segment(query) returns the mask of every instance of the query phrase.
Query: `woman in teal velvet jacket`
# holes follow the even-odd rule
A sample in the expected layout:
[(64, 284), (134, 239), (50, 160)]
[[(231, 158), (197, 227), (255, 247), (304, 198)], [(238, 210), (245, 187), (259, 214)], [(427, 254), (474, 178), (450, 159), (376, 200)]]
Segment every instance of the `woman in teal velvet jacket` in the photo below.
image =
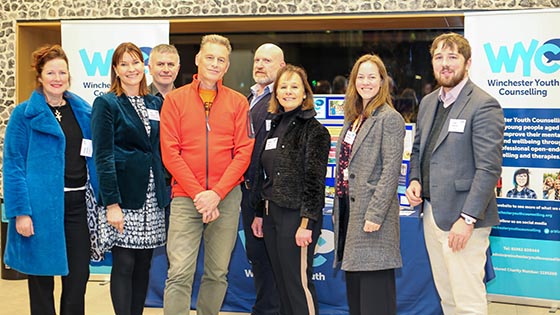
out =
[(90, 128), (91, 106), (79, 96), (67, 91), (70, 80), (67, 56), (59, 45), (41, 47), (33, 53), (33, 65), (36, 72), (37, 88), (26, 101), (17, 106), (11, 114), (5, 135), (3, 163), (5, 214), (9, 221), (7, 243), (4, 261), (10, 267), (28, 275), (31, 314), (55, 314), (53, 292), (55, 275), (62, 275), (62, 293), (60, 305), (61, 314), (84, 314), (84, 298), (89, 275), (90, 239), (86, 216), (86, 186), (96, 186), (96, 176), (91, 153), (91, 132)]
[(166, 238), (165, 229), (164, 208), (168, 203), (160, 146), (159, 114), (162, 104), (161, 99), (149, 94), (144, 73), (144, 61), (142, 53), (138, 47), (131, 43), (122, 43), (114, 51), (111, 67), (111, 87), (108, 93), (95, 99), (93, 107), (92, 120), (94, 159), (98, 171), (99, 185), (99, 200), (106, 208), (105, 214), (109, 231), (109, 237), (114, 237), (114, 245), (112, 249), (113, 264), (111, 274), (111, 297), (116, 315), (142, 314), (148, 285), (149, 273), (153, 249), (164, 245)]

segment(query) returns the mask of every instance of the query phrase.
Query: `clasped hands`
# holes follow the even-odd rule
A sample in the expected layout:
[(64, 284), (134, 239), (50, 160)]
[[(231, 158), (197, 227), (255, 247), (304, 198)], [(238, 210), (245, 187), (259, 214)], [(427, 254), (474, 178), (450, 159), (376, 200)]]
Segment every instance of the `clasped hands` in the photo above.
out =
[(211, 190), (207, 190), (201, 192), (197, 194), (193, 200), (196, 208), (199, 213), (202, 214), (202, 219), (203, 223), (209, 223), (217, 219), (220, 215), (218, 205), (221, 199), (219, 195), (215, 191)]

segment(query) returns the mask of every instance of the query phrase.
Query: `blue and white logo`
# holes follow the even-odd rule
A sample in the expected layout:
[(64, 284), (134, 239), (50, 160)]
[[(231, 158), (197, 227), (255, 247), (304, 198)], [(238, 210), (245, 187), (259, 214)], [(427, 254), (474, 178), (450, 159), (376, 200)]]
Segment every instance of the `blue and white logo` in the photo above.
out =
[[(114, 49), (110, 49), (104, 52), (100, 51), (96, 51), (90, 52), (85, 49), (80, 49), (79, 52), (81, 61), (86, 73), (87, 77), (92, 77), (97, 75), (102, 76), (108, 76), (110, 71), (112, 56), (113, 58)], [(139, 47), (143, 54), (145, 67), (147, 67), (149, 60), (149, 55), (153, 47)], [(144, 71), (147, 73), (147, 69)]]
[(327, 229), (322, 229), (321, 234), (317, 243), (315, 250), (315, 254), (313, 263), (313, 267), (317, 267), (322, 265), (326, 263), (327, 259), (325, 256), (334, 250), (334, 232)]
[(493, 73), (499, 73), (503, 71), (507, 73), (513, 73), (517, 70), (518, 66), (522, 66), (522, 76), (531, 76), (533, 67), (542, 73), (547, 74), (551, 74), (560, 70), (560, 38), (548, 40), (541, 45), (538, 40), (532, 39), (528, 44), (520, 41), (515, 43), (512, 47), (504, 46), (494, 47), (489, 42), (483, 45), (490, 68)]

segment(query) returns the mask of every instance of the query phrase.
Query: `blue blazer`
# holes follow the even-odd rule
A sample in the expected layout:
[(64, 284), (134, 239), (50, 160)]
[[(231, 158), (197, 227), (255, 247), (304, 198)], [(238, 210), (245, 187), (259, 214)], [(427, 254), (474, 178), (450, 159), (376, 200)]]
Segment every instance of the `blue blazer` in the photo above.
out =
[[(159, 207), (163, 208), (169, 203), (169, 198), (166, 192), (163, 167), (160, 149), (160, 136), (159, 119), (150, 119), (151, 132), (149, 137), (146, 132), (145, 127), (126, 95), (117, 96), (113, 93), (108, 93), (95, 99), (92, 112), (93, 154), (99, 181), (99, 203), (105, 206), (118, 203), (121, 208), (132, 209), (140, 209), (144, 205), (149, 181), (149, 172), (151, 167), (154, 174), (157, 202)], [(146, 95), (144, 101), (147, 109), (161, 111), (162, 101), (158, 96)]]
[[(29, 99), (15, 108), (11, 115), (5, 134), (3, 169), (5, 212), (9, 221), (8, 234), (4, 262), (12, 268), (26, 274), (37, 275), (68, 275), (64, 223), (64, 190), (65, 136), (59, 124), (50, 110), (42, 93), (34, 91)], [(65, 92), (64, 97), (71, 107), (85, 139), (91, 139), (90, 121), (91, 107), (85, 100), (70, 92)], [(23, 237), (16, 231), (15, 218), (21, 215), (28, 215), (32, 218), (35, 234), (30, 237)], [(97, 185), (93, 158), (86, 158), (90, 181), (95, 191)]]

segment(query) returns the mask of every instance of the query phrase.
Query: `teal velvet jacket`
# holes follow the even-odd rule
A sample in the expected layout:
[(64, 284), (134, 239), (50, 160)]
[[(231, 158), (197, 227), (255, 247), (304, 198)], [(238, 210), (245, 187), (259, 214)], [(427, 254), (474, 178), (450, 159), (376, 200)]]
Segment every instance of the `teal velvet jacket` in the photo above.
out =
[[(4, 262), (12, 268), (26, 274), (47, 276), (68, 274), (64, 224), (64, 176), (65, 154), (65, 136), (59, 124), (50, 110), (42, 93), (34, 91), (29, 99), (16, 107), (10, 117), (6, 131), (4, 144), (3, 167), (5, 214), (9, 221), (7, 243)], [(90, 119), (91, 115), (91, 107), (85, 100), (70, 92), (65, 92), (64, 97), (71, 107), (85, 139), (91, 139)], [(15, 223), (16, 216), (27, 215), (31, 216), (35, 234), (30, 237), (25, 237), (17, 233)], [(85, 158), (92, 187), (96, 189), (97, 184), (93, 159)]]
[[(108, 93), (95, 99), (93, 105), (91, 125), (93, 137), (93, 154), (99, 182), (98, 202), (105, 206), (118, 203), (121, 208), (132, 209), (141, 209), (146, 200), (146, 196), (149, 180), (149, 171), (151, 167), (154, 174), (157, 201), (160, 208), (164, 208), (169, 202), (169, 197), (166, 191), (160, 148), (160, 134), (159, 117), (150, 117), (151, 132), (149, 137), (146, 132), (145, 127), (126, 95), (117, 96), (113, 93)], [(162, 100), (158, 97), (151, 95), (145, 95), (144, 100), (147, 109), (157, 111), (158, 116), (162, 106)]]

